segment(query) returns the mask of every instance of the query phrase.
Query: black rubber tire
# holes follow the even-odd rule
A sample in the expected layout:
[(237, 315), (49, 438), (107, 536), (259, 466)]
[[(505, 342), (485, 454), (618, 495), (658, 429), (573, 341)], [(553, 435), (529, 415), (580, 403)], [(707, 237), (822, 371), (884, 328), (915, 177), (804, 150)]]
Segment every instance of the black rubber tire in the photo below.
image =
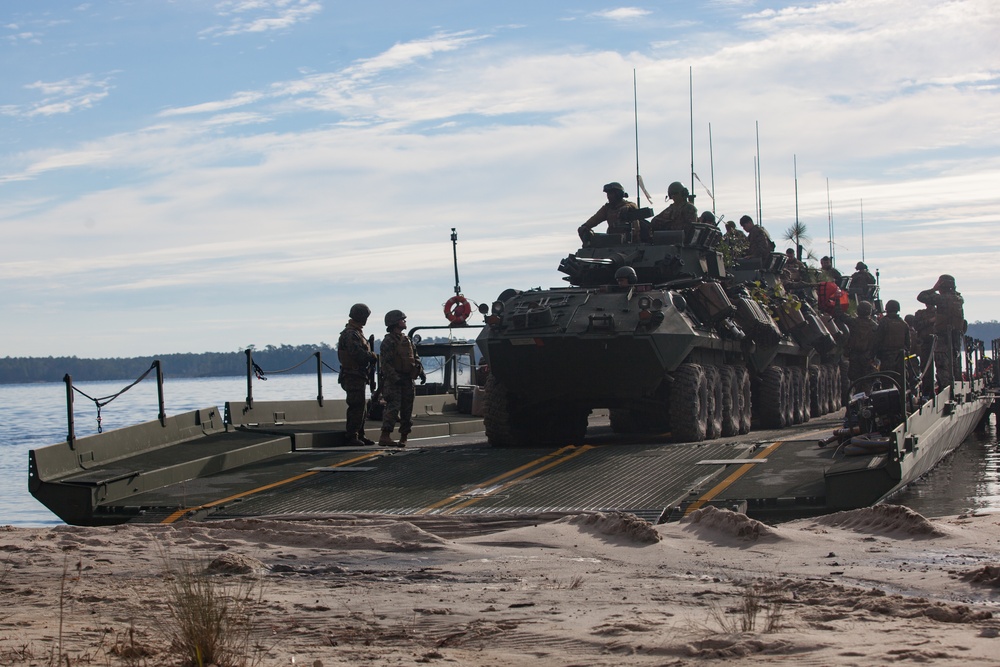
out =
[(788, 395), (786, 378), (782, 368), (775, 366), (769, 366), (760, 376), (760, 407), (758, 416), (762, 427), (770, 429), (781, 428), (787, 426), (787, 401)]
[(809, 410), (811, 417), (815, 418), (823, 415), (822, 388), (821, 382), (822, 372), (822, 366), (809, 366)]
[(713, 365), (705, 365), (704, 369), (706, 377), (708, 402), (707, 407), (706, 432), (705, 438), (710, 440), (719, 438), (722, 434), (723, 390), (719, 368)]
[(793, 399), (794, 400), (792, 369), (788, 368), (782, 368), (782, 373), (784, 380), (784, 387), (783, 391), (784, 399), (784, 420), (781, 428), (789, 426), (795, 423), (793, 419), (794, 411)]
[(512, 416), (511, 404), (516, 405), (516, 399), (510, 395), (505, 386), (491, 374), (487, 381), (484, 396), (484, 427), (489, 444), (494, 447), (526, 447), (536, 443), (531, 441), (530, 434), (526, 428), (519, 426), (517, 422), (523, 423), (523, 415), (518, 414), (516, 407)]
[(800, 395), (800, 399), (802, 407), (802, 418), (800, 423), (808, 423), (811, 417), (810, 402), (811, 391), (810, 386), (811, 380), (808, 369), (799, 368), (797, 371), (801, 380)]
[(798, 367), (788, 368), (790, 381), (792, 416), (792, 424), (801, 424), (806, 420), (808, 411), (808, 399), (807, 401), (805, 378), (803, 369)]
[(750, 432), (751, 428), (753, 415), (751, 381), (748, 370), (741, 366), (736, 368), (735, 373), (737, 386), (737, 390), (739, 394), (739, 426), (738, 433), (744, 435)]
[(721, 433), (722, 437), (730, 437), (736, 435), (739, 431), (740, 417), (739, 413), (740, 395), (736, 372), (731, 366), (723, 366), (719, 368), (722, 390), (722, 426)]
[(707, 381), (705, 373), (701, 366), (696, 364), (682, 364), (675, 372), (670, 391), (670, 415), (672, 438), (676, 441), (695, 442), (705, 440), (706, 430), (708, 400)]

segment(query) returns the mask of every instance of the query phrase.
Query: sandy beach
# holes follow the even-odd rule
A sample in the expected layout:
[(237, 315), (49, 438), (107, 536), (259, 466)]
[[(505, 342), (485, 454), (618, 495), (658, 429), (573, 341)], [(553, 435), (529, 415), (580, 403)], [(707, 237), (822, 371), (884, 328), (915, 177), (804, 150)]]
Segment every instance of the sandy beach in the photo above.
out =
[(717, 664), (872, 665), (877, 664), (1000, 665), (1000, 514), (967, 515), (930, 520), (899, 506), (881, 506), (770, 527), (730, 511), (704, 508), (681, 523), (653, 526), (630, 515), (587, 514), (508, 527), (473, 517), (448, 519), (336, 517), (86, 528), (66, 526), (0, 529), (0, 586), (5, 602), (0, 613), (0, 665), (182, 665), (187, 659), (177, 644), (177, 581), (209, 582), (215, 596), (232, 596), (229, 663), (253, 665), (405, 665), (410, 664), (505, 665), (658, 665)]

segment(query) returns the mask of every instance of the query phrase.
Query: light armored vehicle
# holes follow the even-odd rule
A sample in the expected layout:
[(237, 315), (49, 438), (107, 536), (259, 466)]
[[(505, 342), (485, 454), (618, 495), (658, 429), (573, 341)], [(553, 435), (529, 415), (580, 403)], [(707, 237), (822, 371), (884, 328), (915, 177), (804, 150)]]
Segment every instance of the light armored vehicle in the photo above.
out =
[(484, 419), (487, 437), (494, 446), (560, 445), (582, 442), (591, 410), (607, 407), (615, 432), (670, 433), (675, 441), (697, 441), (748, 432), (754, 423), (767, 428), (782, 428), (841, 407), (838, 331), (832, 319), (813, 305), (814, 291), (804, 286), (801, 297), (787, 293), (780, 281), (785, 255), (739, 260), (727, 268), (719, 248), (721, 236), (716, 226), (697, 224), (690, 231), (653, 231), (644, 242), (632, 244), (619, 234), (594, 234), (580, 250), (562, 260), (559, 267), (570, 287), (503, 292), (493, 304), (477, 343), (489, 363), (490, 376), (485, 396)]

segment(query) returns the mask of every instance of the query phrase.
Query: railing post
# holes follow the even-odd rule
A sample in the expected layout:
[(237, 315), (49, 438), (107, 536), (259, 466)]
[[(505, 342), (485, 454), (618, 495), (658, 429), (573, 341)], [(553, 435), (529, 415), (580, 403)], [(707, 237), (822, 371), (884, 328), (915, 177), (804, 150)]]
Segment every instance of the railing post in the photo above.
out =
[(252, 358), (252, 350), (248, 348), (245, 351), (246, 357), (247, 387), (246, 403), (248, 408), (252, 408), (252, 400), (253, 402), (252, 389), (253, 363)]
[(317, 379), (318, 391), (317, 398), (318, 404), (321, 408), (323, 404), (322, 368), (321, 351), (318, 350), (314, 353), (317, 361)]
[(66, 386), (67, 408), (68, 433), (66, 439), (71, 449), (75, 449), (75, 432), (74, 409), (74, 397), (73, 392), (72, 379), (70, 374), (66, 374), (63, 379)]
[(158, 418), (162, 427), (166, 425), (165, 403), (164, 399), (163, 382), (163, 376), (161, 362), (157, 359), (152, 362), (156, 369), (156, 377), (158, 400)]

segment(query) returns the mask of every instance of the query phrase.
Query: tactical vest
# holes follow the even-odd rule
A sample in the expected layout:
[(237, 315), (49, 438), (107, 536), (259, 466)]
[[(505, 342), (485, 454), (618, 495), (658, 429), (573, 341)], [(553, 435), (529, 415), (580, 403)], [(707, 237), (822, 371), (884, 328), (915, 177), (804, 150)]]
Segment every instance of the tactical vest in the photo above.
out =
[(936, 302), (935, 321), (935, 332), (941, 334), (945, 333), (949, 330), (960, 333), (964, 332), (964, 311), (963, 307), (964, 301), (960, 294), (947, 292), (941, 294)]
[(906, 342), (906, 337), (908, 330), (908, 325), (898, 317), (886, 316), (881, 321), (878, 327), (878, 331), (880, 338), (880, 351), (898, 351), (904, 349)]

